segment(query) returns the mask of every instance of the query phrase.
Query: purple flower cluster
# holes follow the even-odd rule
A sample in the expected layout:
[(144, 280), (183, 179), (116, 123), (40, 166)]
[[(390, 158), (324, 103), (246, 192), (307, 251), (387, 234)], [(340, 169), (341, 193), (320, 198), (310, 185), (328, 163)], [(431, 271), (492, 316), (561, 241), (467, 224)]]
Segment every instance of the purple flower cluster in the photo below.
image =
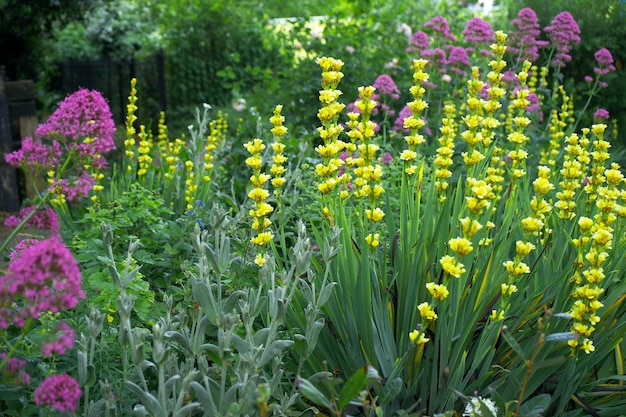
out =
[(42, 354), (46, 357), (50, 357), (54, 355), (60, 355), (64, 354), (66, 350), (72, 350), (75, 335), (75, 331), (64, 322), (60, 322), (55, 331), (57, 334), (57, 338), (53, 340), (45, 342), (42, 346), (41, 349)]
[[(48, 231), (54, 235), (58, 234), (59, 228), (59, 221), (56, 212), (51, 207), (47, 206), (45, 209), (39, 210), (26, 222), (25, 227), (33, 227), (40, 231)], [(21, 209), (19, 215), (15, 216), (11, 216), (6, 219), (4, 223), (4, 226), (16, 228), (32, 211), (36, 209), (37, 205), (33, 205)]]
[(65, 147), (65, 151), (77, 150), (80, 156), (90, 157), (103, 154), (115, 149), (114, 138), (115, 126), (109, 106), (105, 99), (98, 91), (81, 88), (66, 98), (44, 124), (40, 125), (34, 132), (35, 137), (47, 139), (60, 142)]
[(556, 67), (565, 67), (567, 62), (571, 61), (571, 57), (569, 54), (574, 44), (581, 42), (580, 33), (581, 35), (580, 29), (577, 23), (569, 12), (565, 11), (555, 16), (551, 23), (551, 25), (544, 28), (551, 42), (555, 45), (556, 53), (552, 62)]
[(478, 17), (472, 17), (468, 22), (462, 32), (465, 40), (469, 42), (477, 44), (480, 43), (489, 43), (495, 41), (495, 35), (493, 30), (490, 24), (486, 21)]
[(608, 121), (610, 119), (610, 115), (608, 111), (607, 110), (603, 108), (599, 108), (593, 115), (594, 121), (601, 123)]
[(375, 101), (380, 103), (380, 107), (385, 114), (392, 117), (395, 113), (394, 111), (389, 105), (389, 100), (397, 100), (400, 96), (400, 92), (394, 80), (388, 74), (380, 74), (372, 85), (376, 90), (372, 98)]
[(66, 374), (53, 375), (43, 380), (34, 393), (34, 400), (36, 405), (40, 407), (47, 406), (53, 409), (63, 412), (67, 412), (76, 411), (78, 405), (78, 401), (82, 394), (79, 386), (76, 380)]
[(436, 16), (424, 24), (424, 27), (429, 28), (437, 34), (441, 35), (445, 39), (455, 42), (457, 41), (457, 38), (451, 33), (449, 25), (447, 20), (442, 16)]
[(53, 178), (51, 188), (65, 195), (66, 200), (72, 200), (87, 195), (95, 183), (91, 171), (105, 170), (107, 163), (102, 155), (115, 149), (114, 137), (115, 126), (109, 106), (103, 96), (96, 90), (80, 89), (65, 99), (48, 119), (35, 130), (34, 135), (23, 140), (21, 149), (6, 155), (5, 159), (11, 166), (23, 168), (33, 173), (43, 174), (58, 168), (64, 155), (74, 154), (72, 165), (76, 171), (71, 175), (67, 172), (62, 172), (63, 178)]
[(398, 88), (393, 79), (389, 75), (385, 74), (382, 74), (378, 76), (373, 84), (373, 86), (378, 94), (387, 95), (394, 99), (398, 99), (400, 97), (400, 93)]
[(419, 54), (428, 48), (430, 44), (430, 38), (426, 33), (422, 31), (417, 31), (419, 32), (414, 33), (411, 38), (409, 42), (409, 46), (406, 50), (406, 52), (411, 53), (415, 52)]
[(536, 13), (530, 8), (523, 8), (518, 13), (517, 18), (511, 20), (511, 26), (516, 28), (510, 32), (508, 39), (508, 50), (517, 56), (517, 62), (520, 63), (526, 60), (534, 62), (538, 59), (540, 48), (547, 46), (548, 42), (537, 39), (541, 33)]
[(614, 60), (612, 54), (607, 48), (603, 48), (595, 52), (594, 57), (598, 66), (594, 68), (594, 73), (601, 75), (605, 75), (616, 70), (614, 65)]
[(0, 329), (5, 329), (12, 323), (18, 327), (23, 327), (29, 319), (37, 319), (42, 312), (57, 312), (75, 307), (80, 299), (84, 298), (84, 294), (81, 288), (81, 275), (76, 261), (69, 250), (58, 237), (54, 236), (44, 240), (38, 241), (23, 251), (19, 257), (15, 257), (9, 264), (6, 274), (0, 276)]
[[(24, 369), (26, 365), (26, 361), (13, 357), (8, 359), (4, 368), (4, 373), (0, 379), (6, 381), (10, 381), (16, 384), (21, 385), (28, 385), (30, 382), (30, 376)], [(4, 353), (0, 353), (0, 362), (6, 358), (6, 353), (2, 352)]]
[(470, 67), (471, 63), (470, 62), (469, 57), (465, 48), (457, 46), (450, 47), (449, 55), (445, 63), (451, 66), (450, 70), (460, 75), (463, 75), (467, 72), (462, 68), (466, 67)]

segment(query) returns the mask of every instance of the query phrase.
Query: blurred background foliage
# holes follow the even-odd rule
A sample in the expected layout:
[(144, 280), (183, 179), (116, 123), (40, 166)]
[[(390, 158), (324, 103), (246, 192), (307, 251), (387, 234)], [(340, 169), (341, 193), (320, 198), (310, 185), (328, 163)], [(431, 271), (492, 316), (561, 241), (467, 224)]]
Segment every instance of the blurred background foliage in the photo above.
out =
[[(406, 53), (407, 39), (400, 29), (404, 24), (416, 32), (426, 20), (438, 15), (446, 16), (454, 33), (460, 33), (468, 19), (479, 12), (470, 1), (436, 0), (417, 1), (407, 0), (340, 0), (329, 3), (321, 0), (266, 1), (250, 0), (175, 0), (164, 2), (152, 0), (74, 0), (36, 1), (0, 0), (0, 54), (8, 79), (33, 78), (36, 84), (40, 110), (45, 115), (50, 107), (66, 94), (59, 82), (62, 62), (106, 59), (120, 61), (149, 59), (162, 50), (165, 57), (165, 84), (167, 88), (167, 120), (171, 132), (178, 135), (192, 121), (194, 109), (204, 103), (227, 111), (232, 125), (239, 124), (242, 136), (256, 136), (259, 131), (259, 112), (264, 116), (276, 104), (283, 104), (287, 123), (297, 128), (292, 134), (303, 136), (316, 128), (317, 91), (319, 87), (315, 57), (326, 55), (344, 60), (347, 77), (341, 82), (346, 104), (356, 98), (356, 86), (373, 83), (377, 75), (384, 73), (403, 78), (411, 56)], [(626, 3), (621, 0), (552, 0), (495, 0), (495, 9), (484, 17), (497, 29), (507, 30), (510, 21), (522, 7), (530, 7), (537, 12), (542, 28), (559, 12), (568, 9), (580, 25), (582, 42), (574, 49), (572, 62), (564, 71), (580, 107), (586, 102), (584, 76), (592, 72), (594, 51), (607, 47), (616, 59), (617, 72), (611, 75), (610, 86), (593, 100), (606, 108), (622, 127), (626, 125), (626, 80), (622, 63), (626, 58)], [(620, 143), (626, 143), (626, 128), (620, 128)], [(397, 59), (397, 66), (384, 66)], [(151, 118), (158, 119), (158, 107)]]

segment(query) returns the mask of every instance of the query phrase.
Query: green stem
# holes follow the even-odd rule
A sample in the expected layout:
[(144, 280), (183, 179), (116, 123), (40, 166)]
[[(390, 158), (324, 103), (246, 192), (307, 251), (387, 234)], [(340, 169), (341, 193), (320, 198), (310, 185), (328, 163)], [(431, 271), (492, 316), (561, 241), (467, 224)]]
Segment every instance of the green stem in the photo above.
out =
[(10, 359), (14, 356), (17, 351), (18, 347), (22, 344), (27, 334), (33, 326), (34, 322), (33, 318), (29, 318), (26, 323), (27, 324), (23, 327), (19, 338), (16, 343), (12, 345), (9, 351), (0, 363), (0, 370), (4, 369)]

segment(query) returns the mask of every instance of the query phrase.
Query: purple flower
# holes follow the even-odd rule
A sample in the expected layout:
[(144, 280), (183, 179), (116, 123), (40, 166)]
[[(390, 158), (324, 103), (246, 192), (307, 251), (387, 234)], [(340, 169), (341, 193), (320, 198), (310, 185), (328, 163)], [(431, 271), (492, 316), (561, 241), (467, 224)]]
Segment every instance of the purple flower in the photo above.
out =
[[(88, 184), (94, 185), (93, 179), (86, 179), (95, 171), (105, 169), (107, 164), (103, 154), (115, 149), (114, 137), (115, 126), (109, 106), (103, 96), (96, 90), (79, 89), (64, 100), (48, 119), (35, 130), (33, 137), (25, 138), (19, 150), (6, 155), (5, 160), (13, 166), (28, 170), (34, 174), (42, 174), (52, 171), (56, 175), (61, 174), (63, 179), (54, 178), (52, 188), (55, 192), (65, 194), (68, 200), (87, 195), (85, 188)], [(70, 166), (65, 166), (62, 173), (55, 172), (59, 167), (63, 155), (73, 155)], [(67, 188), (59, 187), (59, 181), (67, 181), (63, 183)], [(75, 186), (79, 189), (69, 190)]]
[(39, 386), (34, 392), (34, 400), (36, 405), (40, 407), (46, 406), (62, 412), (76, 411), (79, 399), (82, 393), (76, 380), (66, 374), (53, 375), (43, 380)]
[(388, 74), (382, 74), (378, 76), (372, 86), (376, 89), (376, 92), (381, 94), (390, 96), (394, 99), (399, 99), (399, 92), (398, 88), (393, 80)]
[(60, 355), (64, 354), (66, 350), (72, 350), (75, 335), (75, 331), (64, 322), (61, 322), (57, 327), (55, 331), (59, 334), (56, 339), (43, 343), (41, 350), (42, 354), (46, 357), (50, 357), (54, 355)]
[(574, 44), (580, 42), (580, 28), (570, 13), (566, 11), (560, 13), (552, 20), (551, 25), (544, 28), (544, 31), (547, 33), (550, 40), (554, 45), (556, 49), (556, 54), (552, 62), (556, 67), (565, 67), (567, 62), (571, 61), (571, 56), (568, 54)]
[(457, 38), (451, 33), (448, 22), (443, 16), (436, 16), (424, 24), (424, 27), (428, 28), (441, 35), (445, 38), (455, 42), (457, 41)]
[(461, 67), (469, 67), (471, 64), (468, 56), (466, 50), (462, 47), (455, 46), (450, 49), (448, 58), (446, 63), (452, 66), (451, 70), (462, 75), (466, 73)]
[(408, 105), (406, 105), (400, 110), (399, 114), (394, 123), (393, 130), (400, 131), (409, 132), (407, 131), (409, 130), (404, 128), (404, 121), (407, 117), (412, 116), (412, 113)]
[(586, 75), (585, 77), (584, 75), (584, 80), (586, 83), (590, 83), (593, 82), (593, 77), (592, 77), (588, 75)]
[(478, 17), (472, 17), (468, 22), (462, 32), (463, 35), (466, 41), (473, 43), (486, 43), (495, 41), (495, 37), (494, 32), (490, 24), (484, 20)]
[(539, 49), (548, 45), (548, 42), (536, 39), (541, 33), (536, 13), (530, 8), (524, 8), (519, 11), (516, 19), (511, 20), (511, 26), (516, 29), (511, 30), (508, 39), (508, 50), (517, 56), (517, 63), (527, 60), (534, 63), (539, 57)]
[(422, 31), (418, 31), (412, 35), (411, 39), (409, 42), (409, 46), (405, 51), (409, 53), (414, 52), (420, 53), (424, 50), (428, 48), (430, 44), (430, 38), (426, 33)]
[(384, 164), (388, 164), (392, 162), (393, 160), (393, 156), (388, 152), (384, 152), (381, 158), (381, 162)]
[(605, 75), (616, 70), (615, 66), (613, 65), (614, 61), (613, 57), (610, 51), (606, 48), (602, 48), (595, 53), (594, 57), (598, 65), (597, 67), (594, 67), (594, 72), (599, 75)]
[(610, 115), (608, 111), (606, 109), (600, 108), (593, 114), (594, 121), (595, 120), (601, 122), (606, 121), (610, 119)]
[[(46, 205), (46, 208), (38, 211), (26, 222), (25, 227), (33, 227), (40, 231), (49, 231), (54, 235), (58, 234), (59, 228), (59, 221), (56, 212), (50, 207)], [(21, 209), (18, 216), (11, 216), (6, 219), (4, 223), (4, 226), (16, 228), (37, 206), (33, 205)]]
[(16, 258), (20, 256), (23, 252), (26, 249), (34, 244), (40, 240), (30, 238), (26, 238), (17, 243), (11, 252), (9, 256), (9, 260), (11, 261)]
[(45, 240), (39, 241), (24, 250), (21, 255), (10, 262), (6, 274), (0, 276), (0, 329), (5, 329), (12, 323), (19, 327), (23, 327), (28, 320), (38, 318), (41, 313), (49, 311), (54, 313), (75, 307), (80, 299), (84, 298), (84, 294), (81, 288), (81, 275), (76, 261), (69, 250), (58, 237), (54, 236)]
[[(7, 380), (19, 385), (28, 385), (30, 381), (30, 376), (24, 369), (26, 365), (26, 361), (14, 357), (10, 357), (7, 361), (5, 366), (3, 370), (5, 374), (1, 376), (3, 380)], [(0, 361), (4, 360), (6, 356), (5, 351), (0, 354)]]

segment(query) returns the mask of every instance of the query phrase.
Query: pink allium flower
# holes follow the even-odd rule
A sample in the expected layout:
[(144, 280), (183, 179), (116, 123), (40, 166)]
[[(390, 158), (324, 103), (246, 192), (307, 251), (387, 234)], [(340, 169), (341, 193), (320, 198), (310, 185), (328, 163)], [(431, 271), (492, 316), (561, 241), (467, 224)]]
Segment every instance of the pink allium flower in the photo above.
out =
[(598, 65), (597, 67), (594, 67), (594, 72), (599, 75), (605, 75), (616, 70), (615, 66), (613, 65), (614, 61), (613, 57), (610, 51), (606, 48), (602, 48), (595, 53), (594, 57)]
[(580, 33), (581, 35), (580, 29), (577, 23), (569, 12), (565, 11), (560, 13), (552, 20), (551, 25), (544, 28), (544, 31), (547, 33), (550, 40), (554, 45), (556, 49), (556, 54), (552, 62), (556, 67), (565, 67), (567, 62), (571, 61), (571, 56), (568, 54), (574, 44), (581, 42)]
[[(59, 228), (59, 221), (56, 212), (50, 207), (46, 205), (46, 208), (38, 211), (26, 222), (25, 227), (33, 227), (41, 231), (49, 231), (53, 234), (58, 234)], [(36, 205), (32, 205), (21, 209), (18, 216), (11, 216), (6, 219), (4, 223), (4, 226), (16, 228), (36, 207)]]
[(409, 42), (409, 46), (405, 51), (409, 53), (414, 52), (420, 53), (424, 50), (428, 48), (430, 44), (430, 38), (426, 33), (422, 31), (418, 31), (412, 35), (411, 39)]
[(604, 81), (598, 81), (598, 86), (602, 88), (606, 88), (608, 87), (608, 83)]
[(60, 322), (55, 331), (57, 334), (57, 338), (53, 340), (43, 343), (41, 350), (42, 354), (46, 357), (50, 357), (54, 355), (60, 355), (64, 354), (66, 350), (71, 350), (73, 347), (75, 331), (64, 322)]
[(380, 159), (383, 164), (388, 164), (392, 162), (393, 160), (393, 156), (388, 152), (384, 152)]
[(399, 91), (393, 79), (389, 75), (385, 74), (382, 74), (378, 76), (372, 86), (376, 89), (376, 93), (387, 95), (394, 99), (398, 99), (400, 95), (399, 96)]
[(424, 24), (424, 27), (431, 29), (435, 32), (441, 34), (445, 38), (451, 41), (456, 42), (457, 38), (451, 33), (448, 22), (443, 16), (436, 16)]
[(76, 411), (79, 399), (82, 393), (76, 380), (66, 374), (53, 375), (43, 380), (34, 393), (34, 400), (36, 405), (40, 407), (44, 406), (48, 406), (53, 409), (63, 412)]
[(592, 83), (593, 81), (593, 77), (592, 77), (588, 75), (587, 75), (584, 77), (584, 81), (587, 83)]
[(601, 121), (606, 121), (610, 119), (610, 115), (608, 111), (606, 109), (600, 108), (593, 114), (593, 116), (594, 120)]
[(539, 49), (548, 45), (548, 42), (536, 39), (541, 33), (536, 13), (530, 8), (524, 8), (519, 11), (516, 19), (511, 20), (511, 24), (515, 29), (510, 31), (508, 39), (508, 50), (517, 56), (517, 63), (527, 60), (534, 63), (539, 57)]
[(468, 22), (462, 32), (463, 35), (466, 41), (473, 43), (486, 43), (495, 41), (495, 37), (494, 32), (490, 24), (484, 20), (478, 17), (472, 17)]
[(29, 319), (37, 319), (41, 313), (49, 311), (54, 313), (75, 307), (84, 294), (81, 288), (81, 275), (76, 261), (69, 250), (58, 237), (54, 236), (45, 240), (39, 241), (24, 250), (22, 254), (10, 262), (6, 274), (0, 276), (0, 329), (5, 329), (12, 323), (19, 327), (23, 327)]
[[(8, 360), (4, 368), (4, 374), (1, 379), (12, 382), (19, 385), (28, 385), (30, 382), (30, 375), (23, 369), (26, 365), (26, 361), (14, 357), (8, 358)], [(3, 351), (0, 355), (0, 361), (4, 360), (7, 354)]]

